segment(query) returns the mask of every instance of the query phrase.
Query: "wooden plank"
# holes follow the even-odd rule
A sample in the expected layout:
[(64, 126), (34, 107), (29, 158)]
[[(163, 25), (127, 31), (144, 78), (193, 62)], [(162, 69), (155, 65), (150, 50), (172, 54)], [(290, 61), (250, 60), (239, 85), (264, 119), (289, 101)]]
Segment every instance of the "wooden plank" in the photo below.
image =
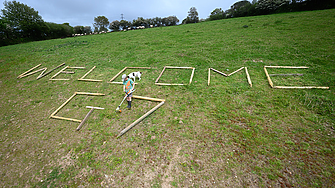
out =
[(100, 107), (86, 106), (86, 108), (92, 108), (102, 110), (103, 110), (105, 109)]
[(267, 77), (269, 83), (272, 88), (273, 88), (273, 83), (271, 79), (265, 66), (264, 65), (264, 70)]
[[(110, 83), (114, 84), (118, 84), (122, 85), (124, 83), (122, 82), (107, 82)], [(138, 83), (135, 83), (136, 86)]]
[(238, 72), (244, 68), (245, 67), (241, 67), (241, 68), (227, 75), (228, 76), (230, 76)]
[(62, 108), (74, 97), (76, 96), (76, 92), (65, 102), (55, 111), (51, 114), (50, 119), (52, 115), (53, 116)]
[(67, 67), (70, 69), (86, 69), (86, 67)]
[(110, 83), (114, 84), (118, 84), (122, 85), (124, 83), (122, 82), (107, 82)]
[(38, 64), (38, 65), (21, 74), (16, 78), (20, 78), (27, 73), (33, 70), (41, 65), (42, 64)]
[(68, 71), (64, 71), (60, 73), (67, 74), (74, 74), (75, 72)]
[(215, 72), (216, 72), (222, 75), (227, 77), (228, 75), (213, 68), (209, 68), (212, 70)]
[(155, 98), (146, 97), (134, 95), (133, 96), (132, 98), (137, 99), (150, 100), (150, 101), (163, 102), (165, 101), (165, 99), (161, 99)]
[(126, 67), (129, 69), (151, 69), (151, 67)]
[(81, 122), (82, 120), (75, 119), (71, 118), (67, 118), (58, 116), (50, 116), (50, 118), (58, 119), (72, 121), (77, 122)]
[(84, 77), (83, 75), (80, 79), (83, 79), (97, 67), (95, 65), (93, 68), (89, 70), (85, 75), (84, 73)]
[(118, 74), (113, 77), (110, 81), (111, 82), (118, 77), (121, 73), (127, 69), (127, 67), (126, 67), (122, 69)]
[(47, 68), (44, 68), (37, 70), (24, 75), (19, 78), (23, 78), (29, 76), (38, 72), (43, 71), (42, 74), (46, 69)]
[(252, 84), (249, 73), (248, 72), (247, 67), (245, 67), (245, 71), (247, 76), (248, 84), (249, 82), (250, 87), (252, 87)]
[(70, 66), (67, 66), (65, 67), (58, 72), (53, 76), (50, 78), (53, 79), (54, 78), (62, 72)]
[(264, 66), (267, 68), (283, 68), (298, 69), (306, 69), (310, 67), (302, 66), (298, 67), (292, 66)]
[(76, 130), (79, 131), (88, 118), (94, 110), (94, 108), (91, 108), (91, 109), (85, 117), (81, 122), (79, 126), (78, 126)]
[(169, 66), (165, 66), (166, 68), (175, 69), (194, 69), (194, 67), (179, 67)]
[(186, 84), (177, 84), (163, 83), (155, 83), (156, 85), (169, 86), (181, 86)]
[(83, 81), (96, 82), (101, 82), (104, 80), (100, 80), (88, 79), (78, 79), (78, 81)]
[(190, 80), (189, 84), (193, 83), (192, 82), (193, 76), (194, 76), (195, 68), (193, 68)]
[(71, 79), (50, 79), (48, 80), (61, 81), (67, 81)]
[(36, 79), (37, 79), (41, 76), (45, 74), (43, 73), (46, 72), (47, 68), (45, 66), (45, 68)]
[(299, 86), (301, 87), (297, 86), (275, 86), (272, 88), (283, 89), (329, 89), (329, 87), (317, 86)]
[(211, 68), (209, 68), (208, 71), (208, 87), (210, 84), (210, 72)]
[(156, 79), (155, 83), (157, 83), (161, 77), (166, 68), (166, 66), (164, 66), (164, 67), (158, 78)]
[(100, 93), (95, 93), (81, 92), (76, 92), (76, 94), (81, 95), (85, 95), (98, 96), (103, 96), (106, 94)]
[(121, 131), (117, 137), (120, 137), (121, 136), (136, 125), (145, 118), (160, 107), (166, 102), (162, 102), (160, 103), (155, 107), (146, 113), (134, 122), (127, 127)]
[(56, 69), (60, 67), (65, 65), (65, 63), (63, 63), (61, 64), (47, 72), (47, 73), (44, 74), (44, 71), (42, 75), (42, 72), (41, 75), (40, 75), (36, 78), (39, 79), (49, 74), (55, 70)]
[(270, 77), (275, 76), (303, 76), (303, 74), (299, 74), (297, 73), (295, 74), (269, 74)]
[(95, 66), (90, 70), (89, 70), (86, 74), (77, 80), (81, 81), (85, 81), (96, 82), (102, 82), (102, 80), (90, 79), (83, 79), (97, 67)]

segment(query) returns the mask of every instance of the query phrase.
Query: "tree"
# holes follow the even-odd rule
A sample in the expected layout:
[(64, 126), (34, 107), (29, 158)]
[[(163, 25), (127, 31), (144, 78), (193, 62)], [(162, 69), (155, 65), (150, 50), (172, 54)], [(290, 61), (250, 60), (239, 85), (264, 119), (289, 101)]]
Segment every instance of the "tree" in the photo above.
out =
[(211, 14), (208, 19), (208, 20), (212, 21), (213, 20), (218, 20), (226, 18), (224, 11), (220, 8), (218, 8), (214, 9), (211, 13)]
[(134, 24), (132, 25), (136, 27), (141, 26), (145, 26), (146, 24), (146, 22), (144, 18), (142, 17), (138, 17), (135, 21), (134, 19), (132, 24)]
[(160, 27), (162, 24), (162, 19), (160, 17), (156, 17), (152, 20), (154, 20), (154, 24), (152, 24), (158, 27)]
[(171, 26), (178, 25), (176, 24), (180, 21), (179, 20), (176, 16), (170, 16), (165, 18), (164, 19), (163, 17), (162, 22), (164, 22), (164, 25), (167, 26)]
[(280, 7), (284, 5), (289, 4), (291, 0), (258, 0), (258, 3), (256, 5), (256, 9), (259, 9), (263, 14), (267, 14), (273, 12)]
[(231, 7), (232, 17), (243, 17), (248, 15), (248, 12), (250, 8), (252, 5), (249, 1), (245, 0), (242, 1), (241, 1), (234, 3)]
[(131, 23), (130, 22), (125, 20), (121, 20), (120, 22), (120, 26), (122, 30), (126, 29), (127, 31), (128, 29), (131, 25)]
[(182, 22), (182, 24), (197, 23), (199, 22), (199, 19), (197, 9), (195, 7), (191, 7), (188, 13), (188, 15)]
[(22, 38), (22, 37), (27, 38), (38, 40), (42, 39), (44, 35), (45, 30), (47, 30), (47, 27), (42, 18), (38, 13), (38, 11), (36, 11), (32, 8), (26, 5), (19, 2), (13, 1), (5, 1), (4, 4), (4, 9), (1, 10), (2, 14), (2, 18), (7, 20), (7, 22), (12, 29), (13, 27), (13, 32), (15, 33), (17, 37)]
[(195, 7), (191, 7), (188, 13), (188, 17), (190, 18), (191, 23), (198, 23), (199, 21), (198, 13), (196, 8)]
[[(74, 34), (74, 30), (72, 26), (71, 27), (69, 23), (63, 23), (62, 26), (64, 27), (67, 34), (67, 36), (72, 36), (70, 35)], [(89, 25), (88, 27), (90, 27)]]
[(170, 24), (172, 26), (177, 25), (178, 22), (179, 24), (179, 19), (175, 16), (169, 16)]
[(82, 26), (75, 26), (74, 29), (74, 33), (77, 34), (84, 34), (85, 32), (84, 31), (84, 27)]
[(9, 25), (8, 21), (6, 19), (2, 18), (0, 18), (0, 46), (10, 45), (9, 44), (11, 43), (12, 33), (13, 35), (12, 29)]
[(59, 24), (48, 22), (46, 22), (48, 29), (45, 33), (47, 39), (62, 38), (66, 37), (71, 36), (72, 33), (73, 35), (73, 28), (67, 23)]
[(87, 34), (91, 34), (92, 32), (91, 26), (84, 26), (84, 33)]
[(161, 21), (162, 26), (166, 26), (168, 21), (167, 20), (166, 16), (165, 18), (162, 18)]
[(187, 24), (191, 23), (190, 19), (191, 18), (187, 17), (182, 21), (182, 24)]
[(93, 26), (95, 27), (95, 31), (98, 32), (106, 31), (108, 30), (107, 28), (109, 24), (109, 23), (108, 19), (104, 16), (97, 16), (99, 17), (95, 17), (94, 20)]
[(117, 20), (113, 21), (112, 21), (109, 26), (109, 30), (110, 29), (115, 32), (115, 31), (119, 31), (120, 27), (120, 22)]
[(153, 18), (148, 18), (150, 19), (146, 19), (146, 21), (149, 26), (152, 25), (154, 26), (155, 24), (155, 19)]

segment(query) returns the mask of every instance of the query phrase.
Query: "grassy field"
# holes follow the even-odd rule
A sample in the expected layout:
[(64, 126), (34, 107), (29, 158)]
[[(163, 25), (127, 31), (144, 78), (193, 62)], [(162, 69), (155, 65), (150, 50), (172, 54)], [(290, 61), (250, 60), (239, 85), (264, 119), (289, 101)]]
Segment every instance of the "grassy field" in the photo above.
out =
[[(335, 96), (335, 10), (329, 10), (240, 18), (169, 27), (165, 27), (36, 42), (10, 46), (0, 48), (0, 116), (0, 173), (1, 187), (163, 187), (332, 187), (335, 183), (335, 114), (334, 110)], [(135, 95), (165, 99), (165, 104), (120, 138), (116, 138), (121, 130), (159, 103), (134, 99), (132, 110), (126, 110), (126, 103), (121, 114), (114, 111), (123, 98), (122, 86), (108, 83), (110, 79), (125, 67), (151, 67), (151, 70), (125, 70), (127, 74), (133, 71), (143, 71), (142, 79), (136, 87)], [(158, 86), (153, 83), (166, 65), (196, 68), (192, 84), (184, 86)], [(39, 73), (17, 80), (20, 74), (39, 64), (49, 70), (62, 63), (71, 66), (85, 66), (86, 70), (74, 69), (75, 74), (61, 74), (56, 78), (69, 78), (69, 81), (53, 81), (49, 80), (60, 68), (41, 79), (35, 80)], [(274, 89), (270, 87), (263, 69), (265, 65), (306, 66), (310, 69), (269, 69), (269, 74), (300, 73), (304, 76), (272, 77), (274, 85), (307, 86), (330, 86), (329, 90), (315, 89)], [(75, 131), (79, 123), (48, 118), (57, 108), (78, 91), (106, 94), (98, 97), (78, 95), (59, 111), (57, 115), (70, 118), (83, 119), (89, 110), (84, 106), (99, 106), (106, 110), (95, 110), (81, 130)], [(191, 69), (168, 69), (162, 76), (160, 82), (177, 83), (189, 83)], [(247, 67), (254, 87), (249, 87), (244, 70), (226, 78), (212, 71), (211, 84), (207, 86), (208, 71), (210, 67), (229, 74), (241, 67)], [(99, 83), (76, 81), (94, 66), (98, 67), (87, 78), (104, 80)], [(115, 81), (121, 81), (120, 75)]]

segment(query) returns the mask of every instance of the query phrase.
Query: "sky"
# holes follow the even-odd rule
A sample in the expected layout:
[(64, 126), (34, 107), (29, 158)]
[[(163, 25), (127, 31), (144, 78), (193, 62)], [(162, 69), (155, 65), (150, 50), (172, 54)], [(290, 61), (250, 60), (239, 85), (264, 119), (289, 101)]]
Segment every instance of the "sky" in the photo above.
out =
[[(105, 16), (111, 22), (115, 20), (121, 20), (121, 14), (123, 14), (124, 20), (131, 21), (139, 17), (148, 18), (175, 16), (179, 19), (179, 25), (185, 17), (186, 18), (191, 7), (195, 7), (197, 9), (200, 19), (206, 19), (215, 8), (221, 8), (224, 10), (228, 10), (234, 3), (239, 1), (233, 0), (15, 0), (26, 5), (36, 10), (45, 22), (51, 22), (59, 24), (65, 23), (69, 23), (71, 27), (78, 26), (91, 26), (93, 29), (94, 17), (101, 16)], [(3, 0), (0, 6), (0, 9), (3, 9), (5, 0)]]

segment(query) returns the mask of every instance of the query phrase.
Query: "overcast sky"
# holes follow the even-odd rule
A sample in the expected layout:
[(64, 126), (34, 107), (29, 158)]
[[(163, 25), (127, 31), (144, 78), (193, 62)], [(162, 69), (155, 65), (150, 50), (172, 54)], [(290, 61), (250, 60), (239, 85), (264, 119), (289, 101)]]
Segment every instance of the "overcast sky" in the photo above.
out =
[[(147, 18), (177, 16), (181, 23), (183, 19), (187, 17), (189, 9), (195, 6), (199, 14), (199, 18), (207, 18), (215, 8), (221, 8), (225, 10), (229, 9), (231, 5), (239, 1), (233, 0), (16, 0), (16, 1), (27, 5), (37, 11), (44, 21), (60, 24), (65, 23), (70, 23), (71, 26), (90, 26), (93, 28), (94, 17), (100, 16), (104, 16), (108, 18), (109, 22), (116, 20), (121, 20), (121, 14), (123, 14), (124, 19), (130, 21), (139, 17)], [(4, 0), (1, 1), (0, 9), (4, 8), (3, 4)]]

